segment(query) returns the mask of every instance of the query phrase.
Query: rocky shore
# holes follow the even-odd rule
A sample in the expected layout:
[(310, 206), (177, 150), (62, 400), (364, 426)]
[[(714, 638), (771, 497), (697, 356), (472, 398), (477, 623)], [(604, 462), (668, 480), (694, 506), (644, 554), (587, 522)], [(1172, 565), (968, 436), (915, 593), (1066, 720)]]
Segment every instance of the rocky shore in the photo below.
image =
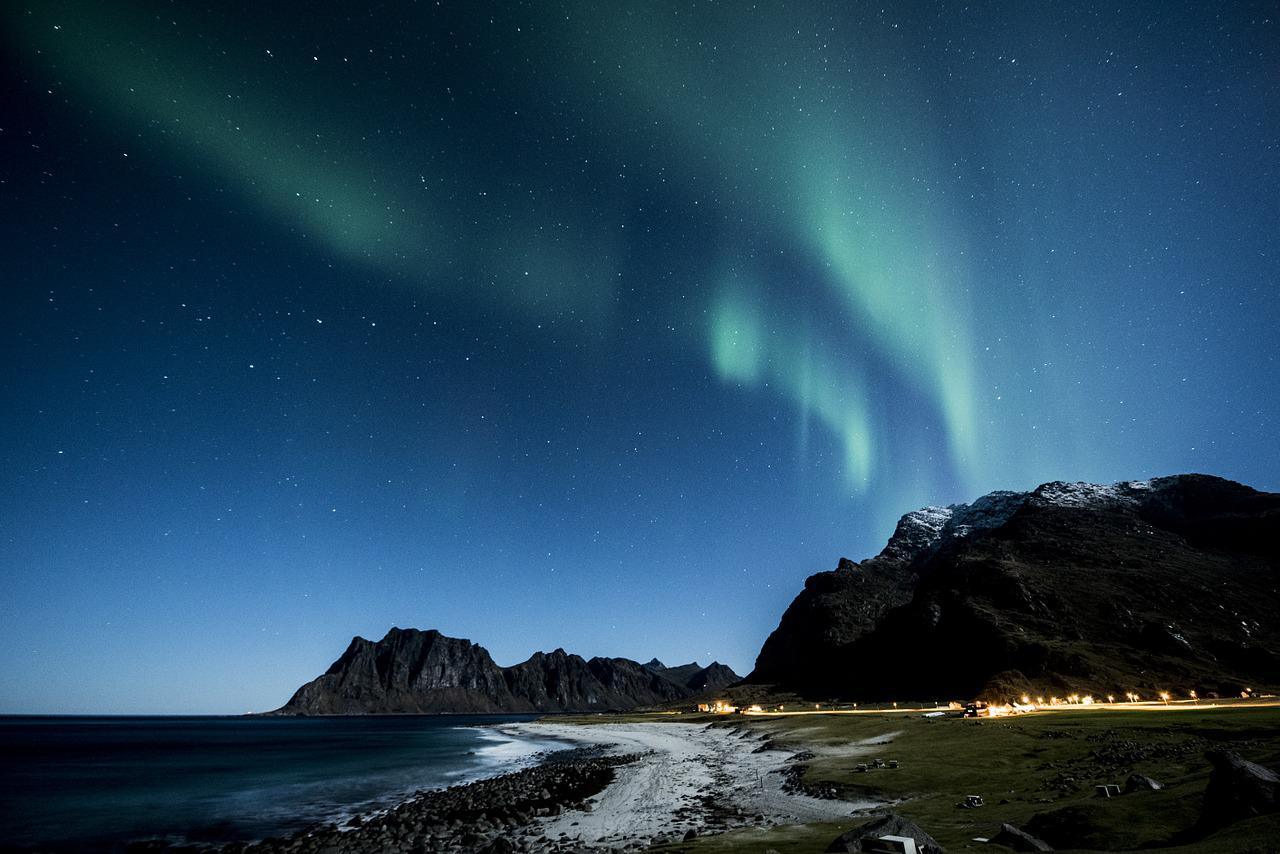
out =
[(602, 791), (615, 779), (615, 769), (639, 759), (635, 754), (609, 755), (602, 746), (565, 750), (547, 754), (540, 765), (496, 777), (418, 794), (384, 813), (368, 817), (354, 817), (341, 825), (325, 824), (287, 836), (246, 843), (235, 842), (216, 848), (205, 846), (176, 846), (158, 840), (133, 843), (128, 848), (129, 854), (146, 854), (163, 851), (182, 851), (203, 854), (411, 854), (514, 854), (547, 854), (575, 849), (564, 839), (548, 837), (539, 827), (539, 821), (573, 810), (588, 812), (594, 807), (588, 800)]

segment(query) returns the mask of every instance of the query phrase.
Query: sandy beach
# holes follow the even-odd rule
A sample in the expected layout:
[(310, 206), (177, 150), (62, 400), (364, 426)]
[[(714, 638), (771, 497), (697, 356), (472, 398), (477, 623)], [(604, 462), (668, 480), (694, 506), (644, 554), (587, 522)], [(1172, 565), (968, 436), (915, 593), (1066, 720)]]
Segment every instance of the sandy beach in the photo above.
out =
[(683, 838), (690, 831), (703, 835), (745, 826), (766, 826), (838, 820), (878, 805), (873, 802), (855, 802), (813, 797), (787, 790), (785, 772), (794, 753), (769, 747), (762, 735), (731, 728), (679, 722), (574, 724), (540, 721), (502, 726), (498, 729), (514, 737), (554, 738), (584, 746), (608, 745), (609, 753), (641, 755), (641, 759), (618, 768), (614, 782), (588, 803), (590, 811), (568, 810), (557, 816), (542, 818), (525, 833), (530, 842), (541, 838), (581, 849), (654, 844)]

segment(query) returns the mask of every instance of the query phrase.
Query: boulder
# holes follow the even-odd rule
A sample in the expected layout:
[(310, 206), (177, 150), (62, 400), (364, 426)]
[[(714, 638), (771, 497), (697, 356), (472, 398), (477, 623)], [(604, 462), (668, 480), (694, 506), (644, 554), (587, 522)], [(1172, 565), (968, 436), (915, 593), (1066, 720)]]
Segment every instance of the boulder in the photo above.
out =
[(1164, 788), (1163, 784), (1151, 778), (1144, 775), (1134, 773), (1127, 778), (1124, 789), (1125, 793), (1130, 793), (1138, 791), (1157, 791)]
[(873, 840), (886, 835), (911, 837), (915, 841), (920, 854), (944, 854), (944, 850), (937, 841), (912, 821), (894, 813), (890, 813), (871, 820), (839, 836), (826, 848), (826, 852), (861, 852), (866, 850), (863, 845), (864, 840)]
[(1270, 769), (1244, 759), (1233, 752), (1221, 748), (1207, 751), (1206, 757), (1213, 767), (1205, 792), (1203, 809), (1200, 821), (1201, 826), (1207, 828), (1221, 827), (1243, 819), (1280, 810), (1280, 776)]
[(1002, 823), (998, 833), (988, 841), (991, 843), (1001, 845), (1014, 851), (1023, 852), (1052, 852), (1054, 848), (1042, 840), (1008, 823)]
[(511, 842), (504, 837), (497, 837), (479, 851), (479, 854), (514, 854), (515, 848)]
[(1108, 802), (1094, 802), (1078, 803), (1033, 815), (1024, 826), (1028, 833), (1059, 849), (1088, 849), (1109, 850), (1114, 833)]

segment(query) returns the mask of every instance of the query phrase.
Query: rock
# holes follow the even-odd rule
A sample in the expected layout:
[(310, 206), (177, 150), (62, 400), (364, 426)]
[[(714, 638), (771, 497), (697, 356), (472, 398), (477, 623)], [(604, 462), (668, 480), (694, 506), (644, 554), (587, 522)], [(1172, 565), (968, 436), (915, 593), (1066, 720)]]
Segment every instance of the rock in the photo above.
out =
[(829, 852), (861, 852), (867, 850), (863, 844), (865, 840), (872, 840), (887, 835), (905, 836), (914, 839), (920, 854), (944, 854), (944, 850), (938, 842), (912, 821), (893, 813), (889, 813), (866, 823), (837, 837), (825, 850)]
[(1026, 832), (1059, 849), (1106, 850), (1113, 848), (1116, 833), (1114, 809), (1109, 801), (1089, 801), (1076, 803), (1033, 815), (1023, 826)]
[(1147, 776), (1135, 773), (1130, 775), (1126, 781), (1124, 789), (1125, 793), (1130, 793), (1138, 791), (1157, 791), (1165, 788), (1162, 784)]
[(1274, 812), (1280, 809), (1280, 776), (1270, 769), (1244, 759), (1233, 752), (1221, 749), (1207, 751), (1206, 756), (1213, 767), (1205, 793), (1200, 825), (1205, 828), (1216, 828), (1250, 817)]
[(1008, 823), (1003, 823), (995, 836), (989, 839), (990, 843), (1004, 846), (1014, 851), (1023, 852), (1049, 852), (1055, 850), (1049, 844)]
[(686, 831), (683, 837), (683, 841), (688, 842), (694, 840), (698, 835), (697, 829), (691, 828)]
[(508, 854), (555, 849), (562, 852), (569, 841), (564, 834), (554, 843), (544, 835), (535, 842), (527, 824), (508, 820), (531, 810), (534, 797), (545, 792), (552, 800), (539, 802), (556, 808), (591, 797), (604, 789), (614, 777), (615, 767), (635, 761), (637, 756), (602, 755), (594, 749), (559, 751), (551, 763), (436, 791), (421, 792), (378, 817), (366, 819), (361, 825), (341, 829), (331, 824), (304, 830), (286, 839), (271, 839), (216, 849), (222, 854), (322, 854), (373, 854), (380, 851), (389, 854)]

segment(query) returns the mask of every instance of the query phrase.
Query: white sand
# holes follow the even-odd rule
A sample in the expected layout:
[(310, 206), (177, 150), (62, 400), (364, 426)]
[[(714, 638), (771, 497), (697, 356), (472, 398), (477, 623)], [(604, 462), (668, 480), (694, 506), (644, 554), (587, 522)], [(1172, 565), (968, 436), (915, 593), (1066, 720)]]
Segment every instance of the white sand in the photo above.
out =
[(638, 762), (618, 767), (616, 780), (594, 799), (591, 812), (569, 810), (557, 817), (541, 819), (539, 831), (554, 841), (564, 837), (580, 846), (610, 847), (629, 842), (645, 843), (658, 835), (679, 838), (690, 828), (706, 834), (736, 827), (832, 821), (878, 805), (874, 802), (854, 802), (821, 799), (783, 792), (783, 771), (793, 753), (787, 749), (753, 752), (763, 744), (762, 735), (720, 727), (672, 722), (575, 725), (541, 722), (504, 725), (501, 730), (517, 737), (555, 738), (584, 745), (614, 744), (613, 753), (646, 753)]

